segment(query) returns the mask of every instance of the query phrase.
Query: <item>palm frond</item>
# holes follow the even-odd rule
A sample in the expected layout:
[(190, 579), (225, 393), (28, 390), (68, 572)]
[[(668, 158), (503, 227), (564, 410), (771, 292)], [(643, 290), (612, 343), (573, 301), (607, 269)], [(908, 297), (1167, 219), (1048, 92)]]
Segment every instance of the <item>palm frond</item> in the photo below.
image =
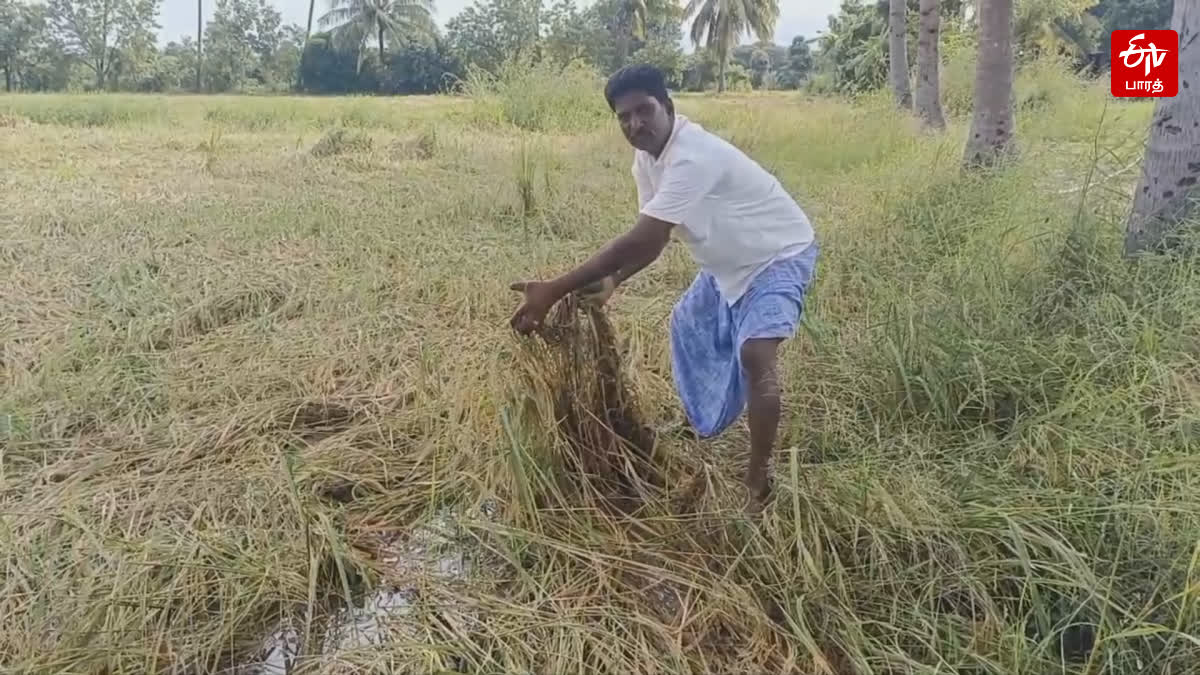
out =
[(631, 16), (631, 29), (635, 37), (644, 38), (646, 31), (646, 18), (648, 10), (647, 5), (645, 0), (627, 0), (629, 9)]
[(418, 9), (430, 14), (435, 13), (435, 2), (432, 0), (394, 0), (390, 5), (389, 11), (406, 11), (410, 9)]
[(433, 15), (423, 8), (412, 6), (404, 6), (393, 9), (387, 16), (391, 19), (398, 22), (426, 23), (434, 25)]
[(428, 36), (437, 34), (437, 28), (432, 9), (433, 4), (431, 0), (399, 0), (390, 4), (387, 14), (390, 29), (399, 34), (420, 34)]
[(318, 19), (318, 26), (324, 29), (335, 26), (341, 26), (355, 20), (359, 15), (355, 8), (349, 7), (332, 8)]
[(742, 0), (736, 4), (742, 5), (743, 29), (748, 33), (752, 32), (761, 40), (771, 40), (780, 14), (778, 0)]
[(695, 17), (691, 23), (690, 36), (693, 45), (698, 46), (703, 42), (706, 35), (711, 42), (717, 8), (716, 3), (720, 0), (689, 0), (687, 10), (688, 15), (695, 13)]
[(684, 18), (691, 18), (690, 37), (693, 44), (699, 46), (702, 42), (709, 48), (723, 54), (732, 49), (739, 41), (743, 33), (748, 37), (764, 41), (772, 40), (780, 12), (778, 0), (688, 0), (684, 10)]

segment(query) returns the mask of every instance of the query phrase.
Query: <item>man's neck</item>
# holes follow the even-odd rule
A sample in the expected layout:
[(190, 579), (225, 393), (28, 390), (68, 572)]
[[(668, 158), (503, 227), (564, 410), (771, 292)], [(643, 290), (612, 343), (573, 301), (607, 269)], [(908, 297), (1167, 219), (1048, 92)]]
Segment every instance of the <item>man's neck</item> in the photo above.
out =
[(651, 153), (656, 160), (659, 159), (666, 146), (669, 144), (675, 132), (676, 124), (676, 118), (674, 113), (671, 113), (669, 117), (670, 123), (670, 131), (667, 137), (657, 149)]

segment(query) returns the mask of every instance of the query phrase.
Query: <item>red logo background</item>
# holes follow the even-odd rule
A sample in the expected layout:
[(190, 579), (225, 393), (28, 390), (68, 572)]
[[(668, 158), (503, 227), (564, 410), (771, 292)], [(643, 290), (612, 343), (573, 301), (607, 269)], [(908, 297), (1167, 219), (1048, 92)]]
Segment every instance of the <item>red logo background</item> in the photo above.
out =
[[(1111, 35), (1110, 55), (1111, 73), (1111, 93), (1118, 97), (1174, 97), (1179, 91), (1179, 45), (1178, 34), (1173, 30), (1114, 30)], [(1141, 34), (1145, 36), (1133, 42), (1133, 48), (1148, 50), (1141, 53), (1135, 53), (1122, 57), (1121, 53), (1130, 49), (1130, 41)], [(1158, 52), (1157, 56), (1149, 50), (1152, 44)], [(1155, 91), (1156, 83), (1161, 83), (1161, 91)], [(1148, 75), (1146, 71), (1147, 62), (1151, 65)], [(1155, 65), (1160, 57), (1162, 62)]]

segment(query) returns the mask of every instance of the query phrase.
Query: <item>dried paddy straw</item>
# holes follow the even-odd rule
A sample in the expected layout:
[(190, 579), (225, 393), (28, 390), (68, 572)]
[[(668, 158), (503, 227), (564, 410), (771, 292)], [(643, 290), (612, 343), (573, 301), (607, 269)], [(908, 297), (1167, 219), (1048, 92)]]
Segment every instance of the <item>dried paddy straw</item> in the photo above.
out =
[(577, 486), (585, 487), (609, 504), (627, 510), (642, 502), (642, 485), (661, 485), (661, 476), (654, 463), (655, 433), (644, 421), (628, 381), (621, 368), (621, 359), (612, 325), (602, 308), (571, 295), (558, 303), (537, 332), (539, 339), (529, 342), (527, 370), (535, 387), (545, 387), (552, 400), (557, 433), (564, 447), (563, 468)]

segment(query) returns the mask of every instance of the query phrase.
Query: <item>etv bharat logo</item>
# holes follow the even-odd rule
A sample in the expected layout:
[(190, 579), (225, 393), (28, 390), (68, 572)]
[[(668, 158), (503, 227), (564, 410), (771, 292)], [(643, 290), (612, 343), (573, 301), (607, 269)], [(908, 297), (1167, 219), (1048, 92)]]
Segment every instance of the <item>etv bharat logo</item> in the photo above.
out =
[(1173, 30), (1118, 30), (1111, 33), (1111, 90), (1115, 97), (1172, 97), (1177, 95), (1179, 82), (1178, 47), (1178, 33)]

